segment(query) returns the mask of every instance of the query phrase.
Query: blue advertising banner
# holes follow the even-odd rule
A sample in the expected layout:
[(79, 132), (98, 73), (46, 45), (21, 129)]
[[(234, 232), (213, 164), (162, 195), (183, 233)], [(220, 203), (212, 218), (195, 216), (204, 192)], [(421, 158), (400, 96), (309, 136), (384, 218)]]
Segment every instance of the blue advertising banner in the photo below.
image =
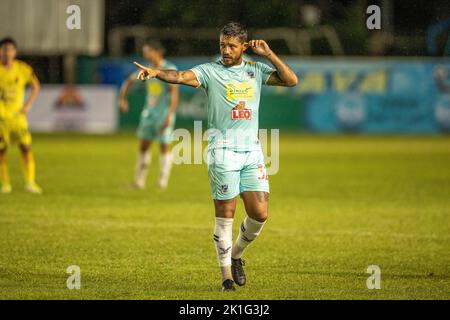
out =
[[(450, 60), (353, 60), (325, 59), (327, 60), (289, 61), (300, 78), (300, 84), (293, 93), (299, 96), (303, 109), (301, 122), (306, 130), (329, 133), (344, 132), (385, 133), (433, 133), (450, 131)], [(278, 90), (272, 87), (271, 91), (275, 94)]]

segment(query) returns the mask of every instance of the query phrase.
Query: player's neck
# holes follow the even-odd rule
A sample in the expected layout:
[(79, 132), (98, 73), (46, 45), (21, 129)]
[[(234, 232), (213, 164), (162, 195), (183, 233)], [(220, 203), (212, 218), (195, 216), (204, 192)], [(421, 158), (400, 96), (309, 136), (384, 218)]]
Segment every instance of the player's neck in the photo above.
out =
[(164, 60), (162, 57), (161, 59), (157, 61), (157, 62), (153, 64), (153, 67), (157, 68), (162, 66)]
[(243, 58), (241, 57), (236, 63), (230, 66), (231, 67), (241, 66), (243, 62)]
[(14, 60), (12, 61), (2, 61), (1, 64), (2, 64), (4, 68), (8, 69), (12, 67), (13, 65)]
[(242, 57), (235, 63), (230, 65), (226, 65), (222, 60), (222, 63), (223, 65), (228, 68), (232, 67), (241, 66), (243, 62), (243, 58)]

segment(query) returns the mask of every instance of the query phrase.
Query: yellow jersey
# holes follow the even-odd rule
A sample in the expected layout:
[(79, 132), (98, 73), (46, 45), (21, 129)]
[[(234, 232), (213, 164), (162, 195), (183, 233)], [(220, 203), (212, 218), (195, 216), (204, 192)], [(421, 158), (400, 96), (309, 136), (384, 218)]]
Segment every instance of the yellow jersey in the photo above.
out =
[(26, 86), (32, 82), (36, 77), (32, 68), (24, 62), (17, 60), (15, 60), (10, 68), (6, 68), (3, 64), (0, 64), (0, 119), (6, 119), (11, 118), (18, 114), (23, 107), (25, 95)]

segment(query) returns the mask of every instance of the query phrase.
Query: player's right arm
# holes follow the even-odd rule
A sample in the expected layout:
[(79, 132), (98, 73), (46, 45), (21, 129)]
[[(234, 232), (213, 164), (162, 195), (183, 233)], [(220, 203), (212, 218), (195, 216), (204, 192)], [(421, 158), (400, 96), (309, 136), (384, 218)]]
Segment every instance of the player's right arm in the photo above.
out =
[(31, 90), (30, 94), (28, 98), (25, 102), (22, 111), (25, 115), (26, 114), (31, 110), (33, 104), (37, 98), (39, 94), (40, 90), (40, 83), (37, 77), (36, 77), (33, 72), (33, 76), (31, 81), (30, 82)]
[(121, 112), (126, 113), (127, 113), (129, 109), (128, 100), (128, 94), (129, 90), (132, 85), (134, 80), (132, 79), (136, 76), (135, 75), (134, 73), (133, 75), (126, 79), (122, 85), (120, 90), (119, 107)]
[(27, 114), (31, 109), (33, 104), (37, 98), (39, 94), (40, 90), (40, 83), (32, 67), (25, 63), (21, 62), (20, 61), (21, 70), (21, 74), (25, 77), (27, 86), (29, 84), (31, 88), (30, 93), (27, 99), (25, 100), (21, 110), (22, 113)]
[(143, 81), (152, 78), (156, 78), (162, 81), (173, 84), (179, 84), (186, 85), (194, 87), (199, 87), (200, 84), (196, 76), (193, 71), (189, 70), (184, 70), (180, 71), (176, 70), (159, 70), (150, 68), (143, 66), (136, 62), (133, 63), (140, 69), (137, 78)]

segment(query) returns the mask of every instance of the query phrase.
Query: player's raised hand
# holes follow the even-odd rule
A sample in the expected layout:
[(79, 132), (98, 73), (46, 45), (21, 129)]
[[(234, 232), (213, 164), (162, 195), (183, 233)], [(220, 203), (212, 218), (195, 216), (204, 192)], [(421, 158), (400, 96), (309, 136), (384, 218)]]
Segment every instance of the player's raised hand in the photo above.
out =
[(142, 81), (144, 81), (147, 79), (153, 78), (157, 76), (158, 72), (159, 71), (142, 65), (137, 62), (134, 62), (134, 63), (140, 70), (137, 77), (139, 79)]
[(119, 108), (122, 113), (128, 113), (129, 108), (128, 101), (127, 99), (123, 98), (122, 97), (119, 101)]
[(252, 40), (248, 42), (249, 46), (253, 51), (255, 53), (261, 56), (265, 56), (266, 57), (270, 55), (271, 54), (271, 50), (268, 44), (263, 40)]
[(24, 104), (24, 105), (21, 110), (21, 113), (27, 115), (29, 112), (32, 106), (31, 103), (28, 103)]
[(166, 118), (163, 124), (160, 129), (160, 130), (161, 135), (164, 131), (164, 130), (170, 126), (172, 118), (169, 113), (169, 115)]

